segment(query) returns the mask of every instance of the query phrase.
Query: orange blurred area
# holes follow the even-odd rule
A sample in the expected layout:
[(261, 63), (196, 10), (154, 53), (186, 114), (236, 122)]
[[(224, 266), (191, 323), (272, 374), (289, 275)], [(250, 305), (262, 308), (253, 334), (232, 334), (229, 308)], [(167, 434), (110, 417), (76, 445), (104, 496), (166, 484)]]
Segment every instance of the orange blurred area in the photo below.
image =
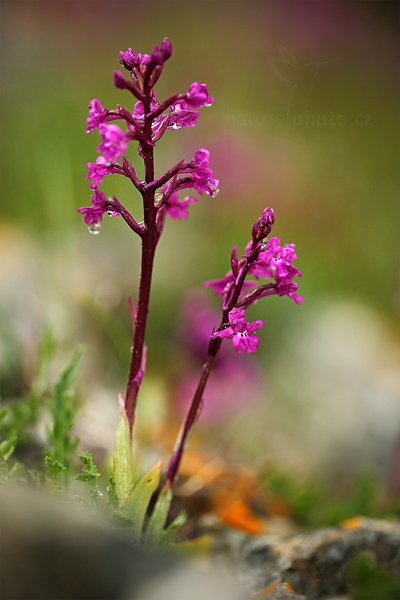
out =
[(255, 595), (255, 598), (269, 598), (274, 592), (283, 589), (281, 590), (286, 590), (294, 593), (294, 589), (293, 588), (289, 583), (285, 582), (277, 582), (268, 586), (263, 590), (262, 590)]

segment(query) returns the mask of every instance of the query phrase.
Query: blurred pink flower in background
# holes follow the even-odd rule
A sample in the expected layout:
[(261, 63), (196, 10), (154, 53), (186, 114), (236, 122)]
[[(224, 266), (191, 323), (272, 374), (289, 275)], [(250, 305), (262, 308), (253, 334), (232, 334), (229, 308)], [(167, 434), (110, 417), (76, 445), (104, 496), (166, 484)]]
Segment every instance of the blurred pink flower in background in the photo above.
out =
[(224, 183), (224, 197), (231, 201), (231, 194), (235, 198), (240, 198), (242, 193), (246, 193), (246, 197), (250, 193), (253, 186), (256, 186), (259, 181), (259, 175), (265, 167), (263, 154), (261, 151), (261, 146), (254, 137), (245, 134), (241, 135), (241, 130), (233, 123), (228, 127), (220, 128), (218, 138), (212, 141), (213, 159), (213, 164), (220, 178)]
[[(262, 390), (265, 385), (262, 372), (256, 365), (254, 360), (246, 361), (243, 355), (239, 357), (232, 346), (226, 345), (218, 355), (203, 398), (202, 420), (211, 423), (217, 423), (234, 416), (239, 411), (245, 410), (259, 398)], [(185, 301), (183, 311), (182, 325), (178, 334), (185, 348), (185, 354), (188, 358), (186, 365), (186, 373), (183, 365), (179, 382), (173, 391), (173, 404), (179, 415), (183, 415), (187, 409), (198, 381), (198, 370), (204, 356), (213, 327), (218, 326), (220, 319), (220, 312), (212, 306), (203, 292), (188, 292)]]

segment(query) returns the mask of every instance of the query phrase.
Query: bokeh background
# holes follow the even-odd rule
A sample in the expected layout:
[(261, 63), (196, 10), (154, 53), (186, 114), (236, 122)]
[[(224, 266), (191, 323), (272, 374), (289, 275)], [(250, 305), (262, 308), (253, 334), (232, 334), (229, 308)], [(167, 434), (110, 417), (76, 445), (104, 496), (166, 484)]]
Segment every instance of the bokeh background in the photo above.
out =
[[(159, 97), (187, 89), (192, 81), (206, 82), (216, 104), (202, 110), (197, 128), (169, 132), (157, 147), (156, 164), (159, 173), (200, 147), (209, 148), (215, 175), (222, 181), (217, 199), (204, 198), (192, 207), (187, 221), (169, 221), (157, 255), (148, 338), (148, 369), (140, 406), (143, 434), (150, 446), (160, 443), (159, 422), (170, 423), (163, 431), (168, 444), (176, 431), (176, 417), (195, 385), (205, 349), (204, 330), (218, 321), (218, 303), (211, 290), (202, 290), (202, 281), (222, 276), (228, 268), (231, 246), (245, 246), (253, 223), (265, 205), (275, 207), (275, 233), (285, 242), (296, 242), (304, 303), (298, 307), (286, 298), (271, 298), (255, 306), (251, 316), (265, 320), (258, 354), (235, 358), (226, 347), (205, 399), (205, 412), (198, 428), (198, 444), (207, 451), (258, 466), (277, 464), (292, 472), (344, 485), (360, 472), (373, 471), (389, 495), (400, 486), (400, 365), (399, 176), (399, 102), (398, 67), (399, 4), (395, 2), (269, 2), (221, 1), (176, 2), (2, 0), (2, 103), (0, 259), (0, 373), (3, 398), (17, 397), (29, 387), (37, 361), (39, 343), (45, 332), (53, 332), (60, 366), (79, 343), (87, 348), (78, 383), (81, 403), (77, 427), (84, 446), (110, 449), (117, 416), (116, 395), (125, 387), (131, 337), (127, 297), (137, 292), (139, 245), (121, 220), (104, 220), (101, 235), (91, 237), (76, 209), (90, 202), (85, 165), (96, 157), (97, 134), (84, 135), (88, 102), (96, 96), (105, 106), (132, 105), (131, 97), (112, 87), (112, 71), (118, 67), (120, 49), (146, 52), (168, 35), (175, 50), (158, 85)], [(116, 194), (136, 214), (140, 214), (139, 198), (119, 177), (106, 181), (103, 190)]]

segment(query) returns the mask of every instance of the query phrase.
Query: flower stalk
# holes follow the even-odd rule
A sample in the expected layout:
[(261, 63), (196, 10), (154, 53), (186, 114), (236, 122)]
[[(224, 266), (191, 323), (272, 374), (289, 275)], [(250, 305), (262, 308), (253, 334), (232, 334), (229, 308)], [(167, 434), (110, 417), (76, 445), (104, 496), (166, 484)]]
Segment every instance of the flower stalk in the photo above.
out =
[[(137, 398), (144, 372), (144, 346), (151, 287), (153, 267), (157, 241), (156, 229), (155, 225), (156, 209), (154, 205), (154, 189), (146, 188), (141, 191), (143, 201), (144, 229), (142, 237), (141, 260), (141, 267), (138, 302), (133, 342), (133, 347), (125, 399), (125, 408), (132, 438), (132, 435)], [(153, 117), (147, 116), (150, 112), (151, 92), (146, 79), (144, 90), (144, 99), (143, 103), (145, 112), (144, 131), (145, 139), (150, 143)], [(154, 154), (153, 147), (149, 144), (143, 150), (143, 157), (145, 168), (145, 183), (150, 184), (154, 179)]]
[[(151, 54), (136, 54), (130, 49), (120, 53), (121, 64), (129, 73), (129, 80), (119, 71), (114, 72), (113, 81), (117, 89), (130, 91), (137, 101), (132, 112), (119, 105), (113, 110), (105, 109), (97, 98), (90, 102), (86, 134), (98, 129), (102, 140), (98, 148), (99, 156), (94, 163), (88, 163), (88, 178), (93, 193), (91, 206), (80, 208), (86, 224), (98, 234), (105, 211), (111, 216), (121, 216), (133, 232), (141, 238), (141, 264), (137, 308), (134, 312), (132, 353), (124, 403), (124, 408), (129, 426), (131, 441), (138, 395), (146, 366), (146, 352), (145, 339), (150, 300), (153, 267), (157, 245), (162, 232), (167, 213), (174, 219), (186, 218), (189, 204), (195, 202), (196, 198), (179, 199), (178, 192), (184, 189), (193, 189), (200, 194), (216, 195), (218, 185), (209, 166), (209, 154), (207, 150), (200, 149), (191, 162), (180, 161), (159, 177), (155, 178), (154, 147), (167, 130), (195, 126), (199, 115), (197, 109), (213, 103), (205, 84), (192, 83), (187, 93), (176, 93), (162, 102), (158, 101), (154, 88), (172, 51), (171, 43), (166, 37), (161, 44), (154, 46)], [(105, 176), (114, 174), (122, 175), (128, 178), (142, 197), (143, 219), (139, 222), (115, 196), (108, 199), (98, 187)], [(144, 181), (140, 181), (133, 166), (126, 157), (128, 144), (136, 140), (139, 145), (139, 154), (143, 161)], [(161, 188), (161, 198), (155, 199), (155, 192)], [(124, 132), (114, 121), (122, 121)], [(180, 173), (187, 176), (179, 178)], [(130, 309), (133, 316), (132, 303)]]
[(240, 272), (237, 273), (237, 279), (233, 288), (229, 304), (223, 309), (221, 322), (217, 330), (213, 332), (209, 341), (206, 361), (203, 365), (202, 372), (188, 411), (181, 426), (167, 470), (166, 485), (172, 487), (175, 483), (184, 452), (187, 443), (192, 429), (200, 415), (202, 406), (204, 392), (217, 356), (222, 346), (222, 338), (218, 336), (218, 332), (223, 332), (229, 322), (229, 316), (236, 306), (244, 285), (246, 277), (252, 265), (258, 257), (262, 246), (262, 242), (254, 237), (249, 254), (245, 259)]

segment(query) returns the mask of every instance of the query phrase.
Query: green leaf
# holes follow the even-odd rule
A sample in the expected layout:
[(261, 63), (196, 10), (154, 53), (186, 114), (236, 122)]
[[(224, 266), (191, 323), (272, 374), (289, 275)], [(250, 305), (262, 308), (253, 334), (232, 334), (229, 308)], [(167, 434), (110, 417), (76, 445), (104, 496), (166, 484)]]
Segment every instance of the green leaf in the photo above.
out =
[(114, 448), (113, 463), (113, 480), (115, 488), (115, 492), (118, 499), (119, 506), (123, 507), (132, 488), (133, 480), (132, 450), (131, 445), (129, 425), (125, 411), (121, 409), (120, 417), (116, 433), (116, 439)]
[(117, 511), (119, 507), (118, 500), (116, 493), (114, 480), (110, 477), (106, 488), (108, 500), (108, 502), (113, 509)]
[(175, 554), (179, 555), (183, 558), (186, 559), (190, 557), (195, 557), (207, 555), (210, 556), (214, 546), (214, 542), (213, 538), (209, 535), (204, 535), (197, 538), (184, 541), (180, 541), (180, 542), (172, 545), (172, 548)]
[[(45, 334), (40, 345), (37, 370), (29, 391), (25, 394), (18, 398), (8, 401), (6, 406), (0, 409), (0, 434), (3, 439), (9, 439), (12, 435), (16, 435), (18, 443), (29, 442), (31, 438), (31, 431), (40, 418), (40, 412), (47, 398), (48, 380), (49, 368), (54, 351), (54, 339), (51, 345), (49, 342), (49, 334)], [(42, 383), (39, 386), (39, 379)]]
[(132, 489), (120, 513), (126, 519), (131, 522), (134, 535), (138, 541), (141, 535), (147, 510), (152, 496), (159, 484), (162, 465), (160, 460)]
[(79, 456), (83, 464), (82, 472), (75, 476), (74, 479), (81, 481), (90, 485), (95, 483), (98, 477), (100, 477), (100, 473), (98, 470), (96, 465), (94, 464), (92, 455), (88, 452), (81, 452)]
[(29, 431), (38, 421), (40, 400), (28, 393), (17, 400), (13, 400), (6, 406), (0, 409), (0, 428), (2, 439), (8, 439), (14, 435), (19, 442), (29, 439)]
[(51, 456), (50, 455), (46, 455), (44, 459), (45, 465), (48, 472), (48, 473), (52, 478), (57, 479), (59, 478), (61, 474), (66, 472), (67, 468), (63, 465), (57, 460)]
[(9, 439), (5, 440), (4, 441), (0, 443), (0, 457), (6, 461), (10, 458), (14, 451), (17, 443), (17, 438), (16, 434), (12, 434)]
[(162, 533), (161, 543), (164, 545), (168, 545), (172, 543), (175, 539), (176, 535), (181, 528), (187, 521), (187, 514), (182, 511), (170, 524)]
[(73, 384), (77, 369), (83, 355), (83, 348), (78, 348), (74, 353), (70, 362), (61, 374), (55, 385), (52, 397), (49, 403), (49, 408), (52, 418), (52, 424), (48, 431), (49, 454), (57, 461), (68, 468), (71, 461), (71, 457), (79, 442), (78, 438), (72, 437), (71, 432), (74, 425), (76, 412), (74, 404), (74, 397)]
[(100, 472), (98, 470), (96, 465), (94, 464), (92, 455), (88, 452), (80, 452), (80, 458), (83, 464), (82, 472), (78, 474), (73, 478), (80, 481), (89, 487), (91, 493), (93, 498), (98, 501), (103, 498), (103, 494), (99, 488), (97, 484), (97, 480), (100, 476)]
[(8, 415), (10, 411), (9, 407), (5, 407), (0, 409), (0, 426), (1, 426)]
[(145, 541), (151, 544), (155, 544), (160, 543), (172, 500), (172, 492), (170, 488), (164, 488), (161, 492), (159, 497), (155, 505), (144, 535), (144, 541)]
[(43, 397), (47, 392), (49, 385), (49, 379), (51, 363), (56, 351), (56, 340), (51, 330), (47, 329), (44, 333), (40, 342), (37, 372), (31, 388), (33, 395), (39, 397)]

